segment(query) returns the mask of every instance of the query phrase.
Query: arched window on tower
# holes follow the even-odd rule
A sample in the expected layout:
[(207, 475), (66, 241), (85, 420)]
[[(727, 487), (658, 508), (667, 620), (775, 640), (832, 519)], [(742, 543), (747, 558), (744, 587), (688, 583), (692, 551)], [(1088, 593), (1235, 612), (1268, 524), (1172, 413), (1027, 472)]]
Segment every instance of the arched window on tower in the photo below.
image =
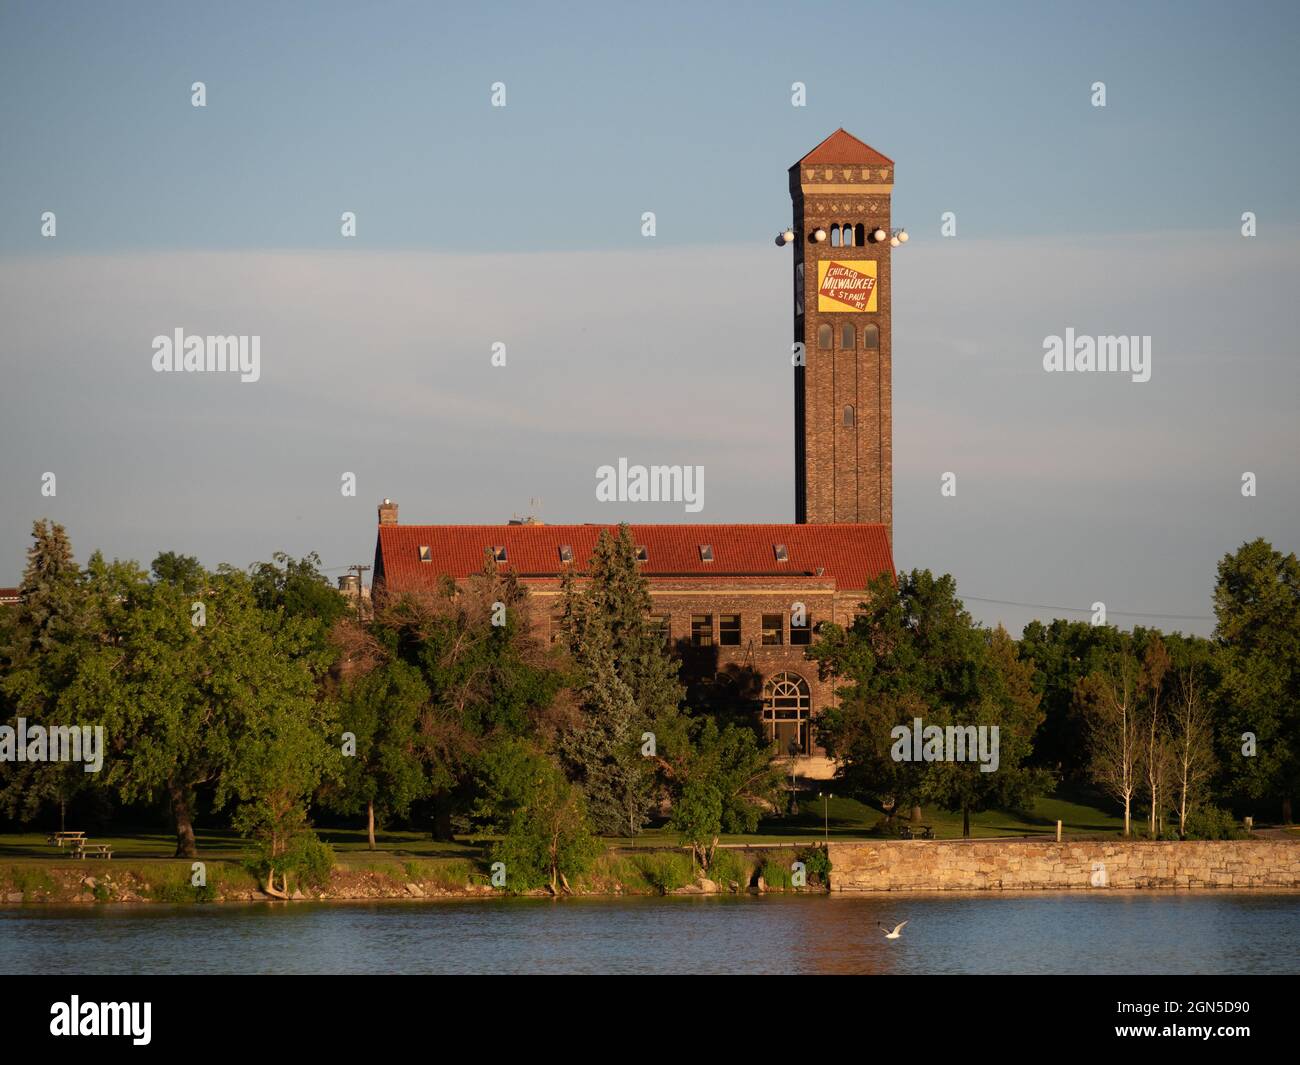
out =
[(863, 348), (867, 350), (877, 350), (879, 347), (879, 329), (877, 325), (873, 324), (868, 324), (863, 326)]
[(830, 231), (830, 245), (833, 247), (840, 247), (840, 228), (839, 224), (832, 224)]
[(856, 426), (856, 421), (855, 408), (851, 405), (846, 405), (843, 410), (843, 426), (851, 428)]
[(855, 227), (855, 243), (860, 246), (864, 246), (866, 242), (865, 235), (865, 225), (859, 222)]
[(843, 324), (841, 334), (841, 348), (845, 350), (854, 350), (856, 347), (856, 334), (854, 325), (847, 322)]
[(833, 328), (830, 323), (824, 322), (818, 326), (817, 339), (817, 345), (819, 349), (830, 349), (833, 345)]
[(854, 230), (852, 224), (845, 223), (842, 228), (842, 244), (847, 247), (854, 245)]

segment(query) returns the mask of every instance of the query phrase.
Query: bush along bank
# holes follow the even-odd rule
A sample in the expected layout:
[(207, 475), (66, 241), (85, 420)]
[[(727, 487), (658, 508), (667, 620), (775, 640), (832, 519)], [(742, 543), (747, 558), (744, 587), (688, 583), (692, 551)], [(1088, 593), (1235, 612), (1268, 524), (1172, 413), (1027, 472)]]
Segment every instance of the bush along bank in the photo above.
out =
[[(171, 904), (270, 901), (352, 901), (386, 899), (482, 898), (496, 896), (553, 897), (550, 888), (529, 883), (511, 886), (509, 873), (484, 861), (461, 859), (346, 862), (269, 881), (253, 865), (235, 861), (71, 863), (65, 865), (26, 863), (0, 864), (0, 904), (149, 903)], [(796, 893), (822, 893), (828, 890), (830, 866), (823, 847), (719, 848), (706, 874), (694, 865), (688, 853), (674, 850), (606, 851), (559, 893), (563, 896), (625, 896)]]

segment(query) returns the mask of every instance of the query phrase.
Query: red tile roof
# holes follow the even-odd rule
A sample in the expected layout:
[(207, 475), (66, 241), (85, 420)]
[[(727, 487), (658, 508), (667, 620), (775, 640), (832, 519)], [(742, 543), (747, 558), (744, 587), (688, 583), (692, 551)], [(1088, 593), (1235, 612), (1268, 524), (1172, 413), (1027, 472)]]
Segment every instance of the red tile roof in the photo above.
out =
[(802, 158), (796, 166), (804, 164), (842, 164), (893, 165), (893, 161), (860, 140), (840, 128), (823, 141)]
[[(840, 590), (865, 590), (870, 580), (883, 573), (893, 573), (893, 562), (884, 524), (673, 524), (631, 526), (634, 543), (647, 547), (648, 557), (641, 570), (649, 577), (816, 577), (820, 567)], [(584, 572), (601, 529), (617, 532), (615, 525), (410, 525), (379, 525), (376, 566), (392, 591), (432, 586), (443, 573), (460, 580), (482, 570), (485, 549), (504, 545), (508, 556), (502, 567), (514, 569), (521, 577), (556, 578), (564, 571), (559, 552), (561, 545), (571, 546), (577, 571)], [(777, 562), (774, 547), (780, 543), (787, 547), (788, 562)], [(713, 562), (701, 561), (700, 545), (712, 545)], [(420, 546), (429, 546), (431, 562), (420, 562)]]
[(17, 603), (21, 602), (20, 588), (0, 588), (0, 603)]

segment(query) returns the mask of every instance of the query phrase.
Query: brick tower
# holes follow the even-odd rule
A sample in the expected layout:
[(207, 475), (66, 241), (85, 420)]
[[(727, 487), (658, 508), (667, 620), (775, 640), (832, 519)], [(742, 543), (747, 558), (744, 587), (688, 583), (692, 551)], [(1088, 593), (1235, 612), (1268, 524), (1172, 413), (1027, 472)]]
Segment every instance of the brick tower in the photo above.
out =
[(890, 306), (891, 198), (894, 162), (840, 128), (789, 169), (794, 223), (794, 341), (804, 343), (805, 365), (795, 368), (796, 521), (800, 523), (883, 523), (892, 545), (892, 447)]

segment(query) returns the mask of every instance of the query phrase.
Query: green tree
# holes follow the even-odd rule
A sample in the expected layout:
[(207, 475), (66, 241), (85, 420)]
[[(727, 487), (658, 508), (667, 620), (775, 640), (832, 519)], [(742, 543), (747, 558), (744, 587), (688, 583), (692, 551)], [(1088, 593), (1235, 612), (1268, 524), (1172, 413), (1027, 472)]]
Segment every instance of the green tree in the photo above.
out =
[(665, 759), (674, 786), (670, 827), (679, 832), (683, 845), (691, 846), (695, 864), (707, 872), (711, 867), (720, 833), (754, 833), (763, 812), (779, 805), (782, 783), (781, 769), (773, 760), (774, 746), (760, 744), (754, 729), (729, 723), (722, 726), (711, 716), (690, 719), (690, 743), (678, 759)]
[[(887, 574), (873, 582), (853, 626), (822, 625), (822, 638), (808, 650), (824, 677), (836, 678), (839, 705), (825, 712), (819, 731), (830, 753), (841, 762), (840, 773), (848, 792), (874, 798), (890, 810), (926, 799), (963, 810), (965, 831), (969, 834), (969, 813), (995, 805), (1022, 803), (1050, 782), (1044, 774), (1030, 772), (1025, 765), (1040, 718), (1029, 665), (1019, 661), (1013, 642), (1004, 631), (986, 632), (973, 621), (958, 596), (952, 575), (937, 576), (917, 569), (894, 580)], [(895, 760), (891, 733), (898, 725), (912, 728), (916, 717), (934, 726), (999, 726), (999, 770), (981, 774), (978, 763)]]
[[(1216, 618), (1216, 665), (1220, 679), (1218, 695), (1225, 727), (1220, 733), (1228, 786), (1241, 801), (1278, 803), (1284, 823), (1292, 823), (1293, 800), (1300, 786), (1300, 563), (1294, 553), (1283, 555), (1262, 539), (1255, 539), (1220, 560), (1214, 596)], [(1243, 754), (1247, 732), (1255, 736), (1255, 754)]]
[(553, 737), (561, 727), (550, 715), (568, 677), (529, 625), (530, 607), (527, 591), (512, 573), (501, 574), (489, 556), (482, 572), (460, 585), (448, 578), (437, 588), (380, 601), (371, 630), (384, 655), (415, 667), (429, 690), (429, 710), (420, 721), (420, 744), (435, 791), (435, 836), (449, 839), (454, 828), (453, 819), (471, 810), (477, 756), (486, 745), (503, 736)]
[(585, 793), (594, 826), (603, 834), (635, 834), (647, 823), (656, 801), (655, 764), (641, 754), (643, 733), (654, 732), (657, 746), (683, 736), (684, 724), (680, 711), (682, 687), (677, 678), (678, 666), (648, 622), (651, 605), (648, 582), (639, 569), (630, 528), (624, 524), (616, 537), (603, 530), (597, 540), (586, 581), (582, 585), (572, 573), (565, 575), (562, 591), (562, 608), (568, 647), (578, 671), (577, 695), (581, 717), (561, 740), (561, 751)]
[(179, 586), (185, 593), (198, 596), (207, 588), (208, 574), (197, 558), (170, 551), (160, 552), (151, 565), (153, 580)]
[(376, 849), (375, 827), (391, 818), (406, 818), (413, 803), (453, 783), (444, 763), (429, 756), (422, 727), (430, 711), (430, 693), (418, 670), (401, 660), (387, 661), (368, 674), (357, 677), (345, 685), (340, 702), (340, 728), (354, 737), (355, 753), (343, 758), (338, 787), (327, 793), (328, 804), (341, 813), (367, 812), (369, 849)]
[(546, 884), (554, 895), (568, 888), (568, 877), (584, 873), (602, 849), (590, 829), (583, 794), (545, 754), (520, 738), (505, 738), (486, 749), (479, 762), (478, 777), (480, 792), (475, 813), (502, 836), (491, 848), (491, 859), (505, 864), (507, 885), (519, 891)]
[(925, 780), (925, 793), (930, 799), (947, 808), (963, 811), (963, 838), (970, 838), (970, 813), (993, 809), (1024, 809), (1034, 796), (1052, 788), (1051, 774), (1025, 765), (1032, 750), (1032, 739), (1042, 720), (1039, 695), (1033, 690), (1031, 666), (1020, 660), (1014, 641), (1000, 625), (991, 632), (980, 631), (982, 646), (973, 643), (971, 650), (978, 661), (979, 703), (961, 715), (941, 710), (934, 724), (959, 727), (971, 725), (991, 730), (997, 728), (997, 769), (986, 772), (978, 760), (934, 762)]
[[(44, 519), (33, 523), (32, 540), (20, 586), (21, 603), (5, 612), (5, 631), (0, 647), (0, 718), (15, 726), (18, 717), (25, 717), (30, 727), (94, 723), (77, 721), (63, 699), (85, 649), (94, 643), (99, 621), (85, 593), (85, 580), (76, 562), (64, 527)], [(81, 764), (53, 762), (0, 762), (0, 809), (25, 821), (33, 820), (47, 803), (58, 805), (62, 830), (68, 804), (95, 781)], [(97, 555), (92, 563), (104, 566)]]
[(256, 708), (255, 715), (245, 724), (234, 743), (233, 756), (225, 773), (220, 778), (215, 802), (221, 806), (228, 797), (236, 803), (231, 826), (258, 845), (263, 870), (272, 886), (276, 873), (301, 872), (319, 843), (308, 821), (309, 800), (329, 771), (338, 772), (337, 751), (326, 738), (335, 727), (329, 703), (317, 701), (309, 691), (281, 691), (279, 699)]
[(691, 847), (693, 865), (705, 873), (710, 869), (723, 826), (723, 806), (722, 797), (717, 787), (705, 779), (693, 779), (686, 783), (674, 804), (669, 826), (678, 831), (682, 844)]
[(140, 573), (122, 574), (109, 569), (91, 573), (90, 587), (103, 618), (103, 631), (95, 645), (84, 649), (67, 693), (68, 703), (84, 717), (104, 724), (110, 751), (105, 780), (127, 802), (168, 798), (176, 829), (178, 858), (196, 855), (193, 821), (197, 789), (210, 788), (217, 802), (249, 794), (246, 781), (237, 788), (226, 778), (252, 736), (295, 735), (289, 723), (296, 717), (319, 716), (318, 687), (330, 657), (319, 645), (319, 621), (260, 609), (247, 576), (227, 569), (209, 577), (203, 600), (204, 624), (195, 624), (191, 595), (180, 585), (164, 582), (149, 584)]
[(262, 610), (282, 611), (289, 617), (315, 619), (319, 624), (319, 643), (323, 644), (325, 635), (336, 621), (348, 613), (348, 601), (320, 571), (320, 558), (314, 551), (298, 560), (283, 552), (275, 552), (271, 561), (258, 563), (251, 567), (251, 585), (256, 602)]
[(1019, 656), (1032, 665), (1034, 672), (1034, 690), (1040, 694), (1044, 720), (1034, 740), (1033, 764), (1050, 770), (1062, 779), (1078, 786), (1090, 782), (1090, 771), (1087, 749), (1089, 730), (1075, 696), (1076, 688), (1085, 677), (1104, 669), (1109, 656), (1118, 649), (1120, 634), (1116, 627), (1056, 619), (1047, 624), (1033, 620), (1025, 628), (1018, 646)]

